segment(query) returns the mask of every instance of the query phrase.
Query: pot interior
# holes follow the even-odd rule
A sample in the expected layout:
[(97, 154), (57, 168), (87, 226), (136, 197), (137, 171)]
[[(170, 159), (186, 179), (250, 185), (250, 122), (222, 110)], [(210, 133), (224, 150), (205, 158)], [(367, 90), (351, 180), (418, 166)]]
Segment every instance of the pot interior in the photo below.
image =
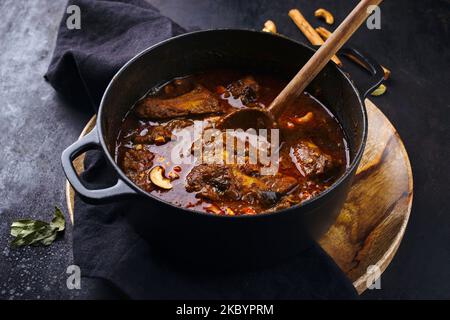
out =
[[(135, 102), (147, 93), (149, 89), (177, 77), (219, 68), (224, 69), (228, 68), (271, 73), (288, 80), (292, 78), (314, 53), (311, 49), (284, 37), (261, 32), (238, 30), (213, 30), (190, 33), (171, 39), (143, 52), (126, 65), (113, 79), (104, 96), (100, 109), (99, 115), (102, 134), (110, 155), (114, 160), (115, 144), (121, 125), (122, 120)], [(329, 63), (306, 90), (320, 100), (338, 119), (344, 129), (349, 146), (351, 159), (353, 161), (363, 141), (364, 133), (364, 114), (357, 92), (351, 83), (333, 63)]]

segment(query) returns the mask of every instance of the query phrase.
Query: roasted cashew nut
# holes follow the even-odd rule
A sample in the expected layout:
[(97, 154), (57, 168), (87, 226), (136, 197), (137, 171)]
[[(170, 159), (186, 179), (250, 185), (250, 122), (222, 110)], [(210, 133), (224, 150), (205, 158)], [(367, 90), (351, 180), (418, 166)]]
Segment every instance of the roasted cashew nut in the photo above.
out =
[(172, 185), (169, 179), (164, 176), (164, 168), (160, 166), (155, 166), (150, 172), (150, 178), (151, 182), (160, 188), (167, 190), (172, 189)]
[(332, 25), (334, 22), (334, 18), (332, 14), (328, 11), (322, 8), (315, 10), (315, 17), (322, 18), (324, 19), (327, 24)]
[(314, 114), (311, 112), (307, 112), (303, 117), (295, 118), (294, 121), (297, 124), (304, 124), (309, 122), (314, 118)]
[(269, 20), (267, 20), (264, 24), (264, 29), (263, 27), (262, 31), (272, 33), (277, 33), (277, 29), (275, 23), (273, 21)]

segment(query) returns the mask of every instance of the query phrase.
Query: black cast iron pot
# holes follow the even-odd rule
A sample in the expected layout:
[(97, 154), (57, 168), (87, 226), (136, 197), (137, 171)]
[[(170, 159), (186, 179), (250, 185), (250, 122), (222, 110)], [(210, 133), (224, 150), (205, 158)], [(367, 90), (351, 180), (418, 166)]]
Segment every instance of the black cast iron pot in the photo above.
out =
[[(105, 92), (98, 112), (96, 128), (87, 135), (67, 148), (62, 155), (62, 165), (68, 180), (77, 192), (87, 201), (96, 202), (117, 200), (138, 204), (130, 213), (130, 221), (144, 237), (148, 239), (153, 247), (172, 258), (182, 259), (190, 264), (223, 266), (228, 267), (257, 265), (274, 262), (297, 253), (304, 249), (310, 239), (319, 237), (332, 225), (344, 202), (363, 152), (367, 135), (367, 116), (363, 102), (365, 95), (379, 85), (384, 77), (381, 67), (366, 56), (362, 56), (355, 50), (346, 49), (345, 52), (357, 56), (366, 63), (373, 75), (360, 92), (345, 74), (332, 63), (328, 64), (307, 89), (331, 110), (343, 126), (349, 143), (351, 158), (351, 165), (342, 177), (320, 195), (299, 205), (274, 213), (251, 216), (228, 217), (196, 212), (175, 206), (141, 190), (129, 180), (114, 161), (115, 143), (122, 120), (132, 105), (152, 87), (177, 77), (216, 68), (237, 68), (270, 72), (290, 80), (313, 54), (314, 50), (302, 44), (281, 36), (261, 32), (241, 30), (211, 30), (185, 34), (160, 43), (142, 52), (132, 59), (114, 76)], [(80, 182), (71, 161), (88, 149), (101, 148), (118, 177), (117, 184), (106, 189), (90, 190)]]

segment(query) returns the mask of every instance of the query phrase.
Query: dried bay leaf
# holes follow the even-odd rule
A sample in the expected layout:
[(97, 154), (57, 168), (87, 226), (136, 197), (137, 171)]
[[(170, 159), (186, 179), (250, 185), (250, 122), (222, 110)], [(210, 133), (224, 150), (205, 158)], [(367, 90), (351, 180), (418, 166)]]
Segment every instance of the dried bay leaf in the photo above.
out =
[(55, 207), (54, 217), (50, 223), (38, 220), (24, 219), (16, 221), (11, 224), (11, 234), (14, 238), (11, 244), (13, 247), (17, 247), (29, 245), (42, 245), (47, 246), (53, 243), (59, 233), (65, 230), (65, 219), (61, 210), (57, 207)]
[(55, 207), (55, 210), (54, 217), (51, 222), (50, 225), (56, 228), (57, 228), (58, 231), (63, 231), (65, 228), (65, 219), (63, 214), (61, 210), (57, 207)]

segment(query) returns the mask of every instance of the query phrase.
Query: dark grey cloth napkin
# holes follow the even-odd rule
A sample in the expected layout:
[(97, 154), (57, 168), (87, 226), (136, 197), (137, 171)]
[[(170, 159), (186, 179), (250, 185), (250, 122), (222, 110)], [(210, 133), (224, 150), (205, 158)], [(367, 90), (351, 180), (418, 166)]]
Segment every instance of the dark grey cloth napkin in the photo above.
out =
[[(315, 243), (296, 258), (265, 269), (229, 273), (209, 271), (192, 273), (182, 266), (165, 261), (153, 252), (151, 244), (142, 239), (129, 221), (131, 213), (140, 209), (140, 201), (126, 201), (100, 205), (87, 204), (76, 195), (75, 206), (75, 223), (73, 235), (73, 250), (75, 263), (80, 266), (83, 277), (82, 284), (84, 298), (120, 298), (125, 297), (137, 299), (351, 299), (357, 296), (352, 284), (326, 253)], [(67, 4), (79, 6), (81, 13), (81, 30), (69, 30), (66, 25), (67, 14), (62, 19), (53, 58), (45, 77), (54, 88), (68, 100), (78, 107), (96, 111), (105, 88), (117, 70), (128, 60), (142, 50), (165, 39), (184, 32), (182, 28), (168, 18), (161, 15), (158, 10), (142, 0), (109, 0), (105, 1), (77, 0)], [(100, 151), (91, 151), (86, 155), (85, 170), (81, 178), (90, 188), (98, 188), (113, 184), (116, 179)]]

